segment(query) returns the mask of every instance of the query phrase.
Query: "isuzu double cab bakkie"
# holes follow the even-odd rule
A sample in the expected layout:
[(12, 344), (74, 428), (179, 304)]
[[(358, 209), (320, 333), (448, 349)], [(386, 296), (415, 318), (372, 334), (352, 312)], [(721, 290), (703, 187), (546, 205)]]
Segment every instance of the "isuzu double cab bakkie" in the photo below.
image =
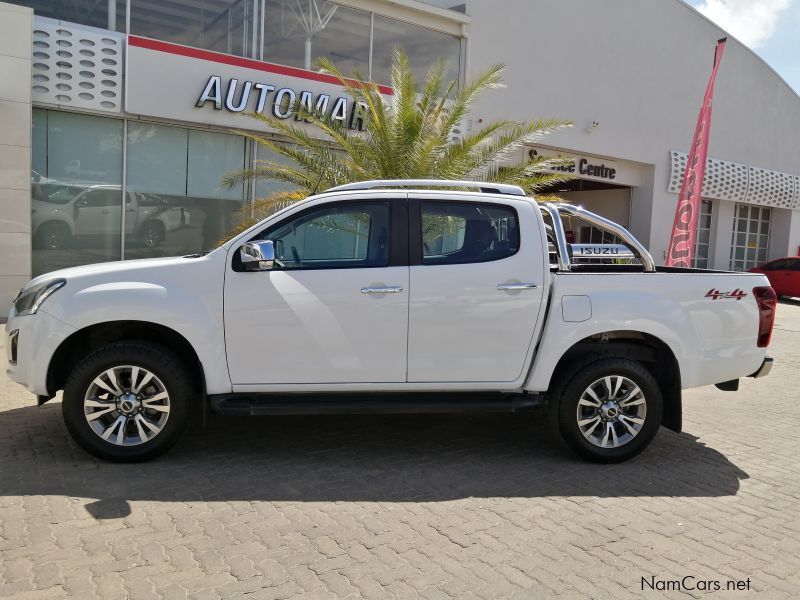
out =
[[(285, 208), (208, 253), (184, 257), (127, 261), (72, 268), (42, 275), (24, 287), (14, 302), (6, 327), (9, 376), (36, 394), (41, 405), (63, 389), (63, 417), (76, 442), (94, 455), (117, 462), (155, 458), (178, 439), (193, 412), (255, 415), (392, 412), (521, 411), (545, 402), (552, 427), (570, 448), (587, 459), (608, 463), (628, 459), (647, 447), (661, 426), (681, 430), (681, 389), (714, 384), (733, 391), (741, 377), (767, 375), (772, 361), (767, 355), (777, 300), (764, 275), (656, 267), (648, 251), (624, 228), (572, 204), (539, 204), (517, 187), (478, 182), (403, 180), (343, 185)], [(616, 244), (598, 246), (569, 244), (563, 221), (581, 220), (616, 237)]]

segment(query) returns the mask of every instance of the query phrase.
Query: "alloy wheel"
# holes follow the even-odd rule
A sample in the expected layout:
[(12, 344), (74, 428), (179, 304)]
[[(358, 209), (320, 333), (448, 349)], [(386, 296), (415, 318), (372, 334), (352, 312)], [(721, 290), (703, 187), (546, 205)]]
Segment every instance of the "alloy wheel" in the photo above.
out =
[(589, 442), (601, 448), (615, 448), (626, 445), (638, 435), (644, 425), (647, 411), (647, 401), (644, 394), (638, 385), (629, 378), (619, 375), (609, 375), (596, 380), (585, 389), (579, 400), (576, 413), (577, 423), (580, 431)]
[(170, 396), (162, 381), (152, 372), (142, 367), (129, 365), (122, 365), (109, 368), (97, 375), (89, 385), (84, 398), (84, 412), (86, 420), (94, 433), (107, 442), (120, 446), (133, 446), (148, 442), (161, 433), (170, 415)]

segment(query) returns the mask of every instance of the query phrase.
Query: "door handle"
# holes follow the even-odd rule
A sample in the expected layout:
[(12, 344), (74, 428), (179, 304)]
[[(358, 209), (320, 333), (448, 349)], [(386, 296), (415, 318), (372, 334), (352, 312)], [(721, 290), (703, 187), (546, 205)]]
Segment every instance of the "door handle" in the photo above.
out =
[(506, 284), (499, 284), (497, 287), (498, 290), (503, 291), (515, 291), (531, 289), (536, 289), (538, 286), (532, 283), (510, 283)]
[(109, 209), (105, 209), (101, 212), (104, 214), (109, 214), (110, 212), (110, 210)]
[(403, 291), (403, 287), (391, 286), (386, 287), (367, 287), (361, 288), (361, 294), (377, 294), (400, 293)]

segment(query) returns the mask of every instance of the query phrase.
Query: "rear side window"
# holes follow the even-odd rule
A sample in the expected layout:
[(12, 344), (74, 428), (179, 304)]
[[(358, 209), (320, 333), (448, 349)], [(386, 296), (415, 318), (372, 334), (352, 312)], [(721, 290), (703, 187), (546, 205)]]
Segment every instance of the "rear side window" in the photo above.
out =
[(471, 263), (499, 260), (513, 255), (519, 250), (520, 238), (518, 219), (515, 210), (502, 205), (469, 203), (428, 202), (422, 201), (421, 209), (422, 264), (429, 265)]

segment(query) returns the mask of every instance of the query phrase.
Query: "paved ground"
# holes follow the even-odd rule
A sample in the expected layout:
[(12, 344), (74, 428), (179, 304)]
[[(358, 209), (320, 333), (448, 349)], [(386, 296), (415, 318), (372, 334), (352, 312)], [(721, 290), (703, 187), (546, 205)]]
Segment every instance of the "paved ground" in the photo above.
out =
[[(170, 454), (150, 464), (119, 466), (95, 461), (74, 445), (63, 428), (58, 401), (36, 409), (29, 394), (0, 376), (0, 597), (209, 598), (241, 596), (247, 598), (373, 598), (566, 597), (618, 598), (642, 594), (642, 577), (661, 590), (676, 578), (698, 587), (691, 596), (715, 598), (796, 598), (800, 592), (800, 409), (800, 304), (781, 304), (772, 352), (778, 361), (769, 379), (745, 382), (737, 395), (704, 388), (685, 395), (685, 434), (662, 431), (650, 449), (627, 465), (599, 466), (578, 462), (555, 443), (540, 420), (529, 417), (413, 417), (279, 418), (259, 420), (213, 420), (207, 435), (192, 430)], [(703, 581), (739, 581), (751, 591), (699, 592)], [(648, 591), (648, 597), (680, 597), (676, 592)]]

